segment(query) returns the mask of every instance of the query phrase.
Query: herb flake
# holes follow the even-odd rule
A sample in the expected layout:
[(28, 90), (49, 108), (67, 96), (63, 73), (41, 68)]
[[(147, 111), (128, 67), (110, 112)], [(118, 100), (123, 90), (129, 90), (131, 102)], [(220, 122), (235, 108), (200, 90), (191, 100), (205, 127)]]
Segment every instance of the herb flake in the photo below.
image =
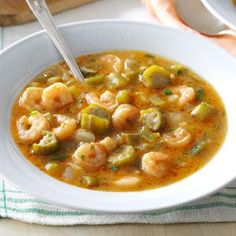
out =
[(164, 94), (168, 96), (173, 94), (172, 90), (168, 89), (165, 89), (164, 92)]
[(111, 166), (111, 170), (115, 172), (116, 171), (118, 170), (118, 167), (116, 166)]

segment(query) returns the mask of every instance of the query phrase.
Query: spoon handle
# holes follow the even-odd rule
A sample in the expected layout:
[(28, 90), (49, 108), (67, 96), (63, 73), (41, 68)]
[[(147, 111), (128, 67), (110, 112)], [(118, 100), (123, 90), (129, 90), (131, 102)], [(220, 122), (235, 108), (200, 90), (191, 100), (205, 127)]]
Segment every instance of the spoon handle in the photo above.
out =
[(26, 0), (33, 13), (38, 20), (46, 31), (53, 42), (61, 54), (64, 59), (67, 63), (70, 69), (74, 76), (82, 82), (84, 81), (84, 78), (73, 56), (65, 42), (61, 34), (54, 23), (52, 16), (49, 10), (45, 1), (46, 0)]

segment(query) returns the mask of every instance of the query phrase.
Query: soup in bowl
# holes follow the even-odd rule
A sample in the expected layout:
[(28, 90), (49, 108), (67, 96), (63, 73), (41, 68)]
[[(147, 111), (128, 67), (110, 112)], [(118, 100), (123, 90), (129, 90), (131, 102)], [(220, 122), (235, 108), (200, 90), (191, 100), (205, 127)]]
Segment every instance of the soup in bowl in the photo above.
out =
[(41, 170), (59, 180), (78, 186), (96, 190), (115, 191), (136, 191), (154, 188), (175, 182), (191, 174), (200, 168), (216, 153), (223, 143), (227, 126), (226, 112), (220, 97), (212, 86), (184, 66), (158, 56), (139, 51), (113, 51), (81, 56), (76, 59), (81, 68), (85, 78), (84, 84), (77, 80), (72, 75), (64, 62), (50, 67), (39, 75), (24, 88), (14, 105), (11, 116), (11, 131), (17, 146), (25, 157)]
[(70, 24), (60, 28), (86, 78), (83, 85), (74, 79), (66, 65), (44, 32), (40, 32), (24, 39), (2, 52), (0, 67), (2, 78), (0, 86), (1, 108), (0, 112), (1, 120), (0, 127), (2, 134), (0, 142), (1, 149), (0, 168), (1, 173), (23, 190), (40, 199), (69, 207), (111, 212), (141, 212), (176, 206), (195, 200), (212, 193), (231, 181), (235, 178), (235, 160), (233, 156), (236, 128), (235, 124), (236, 112), (234, 108), (236, 63), (234, 58), (218, 47), (197, 36), (158, 26), (131, 22), (107, 21), (96, 21)]

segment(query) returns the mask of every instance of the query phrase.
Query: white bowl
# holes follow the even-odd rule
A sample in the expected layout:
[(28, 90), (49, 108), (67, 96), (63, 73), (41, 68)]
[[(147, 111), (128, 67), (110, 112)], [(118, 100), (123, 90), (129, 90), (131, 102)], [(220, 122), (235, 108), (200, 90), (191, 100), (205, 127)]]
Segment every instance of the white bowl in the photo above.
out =
[(235, 178), (236, 174), (235, 168), (236, 164), (235, 152), (236, 128), (236, 110), (235, 106), (236, 96), (236, 60), (222, 49), (203, 39), (194, 35), (167, 28), (154, 25), (130, 22), (110, 21), (93, 21), (69, 24), (60, 27), (62, 33), (75, 56), (100, 51), (118, 49), (137, 49), (164, 56), (187, 65), (212, 84), (218, 91), (223, 98), (228, 115), (228, 121), (229, 127), (225, 143), (212, 160), (201, 169), (187, 178), (176, 183), (160, 188), (146, 191), (134, 192), (109, 192), (88, 190), (72, 186), (56, 180), (38, 170), (23, 157), (12, 140), (9, 125), (10, 113), (13, 102), (26, 83), (46, 67), (61, 60), (60, 56), (48, 38), (45, 32), (39, 32), (23, 39), (4, 50), (0, 55), (0, 132), (0, 172), (20, 189), (37, 198), (61, 205), (78, 209), (87, 209), (107, 212), (126, 213), (150, 211), (180, 205), (201, 198), (214, 192), (228, 183)]
[(208, 10), (225, 24), (229, 27), (235, 30), (236, 30), (236, 5), (234, 5), (232, 0), (202, 0), (203, 4), (207, 7)]

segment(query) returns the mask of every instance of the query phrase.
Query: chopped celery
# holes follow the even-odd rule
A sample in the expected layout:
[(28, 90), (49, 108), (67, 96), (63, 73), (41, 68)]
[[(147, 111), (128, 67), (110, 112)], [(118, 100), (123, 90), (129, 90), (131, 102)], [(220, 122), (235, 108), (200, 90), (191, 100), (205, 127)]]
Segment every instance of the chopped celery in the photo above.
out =
[(85, 83), (89, 85), (94, 86), (98, 85), (104, 82), (105, 81), (104, 79), (104, 75), (100, 74), (94, 76), (92, 76), (85, 79)]
[(76, 84), (73, 85), (69, 87), (68, 88), (70, 92), (73, 96), (74, 98), (75, 96), (75, 98), (80, 96), (82, 91), (80, 86)]
[(184, 65), (177, 64), (176, 65), (172, 65), (171, 68), (170, 67), (172, 73), (178, 76), (180, 76), (182, 74), (187, 70), (186, 67), (182, 66)]
[(128, 58), (124, 61), (124, 70), (130, 70), (128, 71), (132, 70), (136, 70), (137, 68), (137, 64), (135, 60)]
[(78, 80), (74, 79), (71, 79), (69, 80), (64, 84), (68, 87), (71, 86), (78, 84)]
[(149, 142), (153, 142), (157, 140), (160, 136), (160, 133), (159, 132), (155, 133), (151, 132), (148, 128), (144, 126), (141, 130), (140, 132), (140, 136), (144, 139)]
[(143, 152), (153, 151), (155, 149), (155, 145), (150, 143), (142, 143), (140, 144), (135, 146), (136, 149)]
[(137, 78), (137, 72), (133, 71), (126, 71), (122, 72), (121, 76), (123, 77), (128, 81), (133, 80), (131, 79), (135, 79), (136, 76)]
[(163, 115), (159, 109), (154, 107), (153, 107), (151, 108), (150, 108), (143, 110), (140, 111), (140, 122), (141, 122), (150, 129), (154, 131), (156, 131), (160, 129), (165, 124), (165, 120)]
[(62, 80), (62, 78), (58, 76), (53, 76), (55, 77), (52, 77), (47, 80), (47, 84), (51, 84), (50, 85), (57, 82), (61, 82)]
[(92, 76), (94, 76), (97, 72), (97, 70), (93, 68), (91, 67), (93, 66), (86, 65), (85, 66), (81, 66), (80, 68), (82, 72), (85, 77)]
[(84, 129), (97, 133), (103, 133), (109, 128), (110, 120), (110, 115), (105, 108), (102, 107), (98, 105), (92, 104), (91, 104), (85, 108), (81, 111), (79, 116), (81, 125), (81, 128)]
[(145, 53), (145, 55), (144, 56), (149, 59), (156, 59), (156, 56), (153, 55), (149, 53)]
[(202, 140), (200, 141), (192, 147), (191, 151), (190, 151), (192, 155), (195, 155), (201, 152), (206, 145), (206, 141), (204, 140)]
[(116, 101), (120, 104), (126, 104), (130, 103), (130, 95), (129, 91), (125, 90), (122, 90), (118, 91), (118, 92), (116, 96)]
[(105, 108), (96, 104), (90, 104), (90, 105), (86, 107), (82, 110), (81, 109), (81, 114), (85, 113), (87, 114), (91, 114), (97, 116), (101, 118), (104, 118), (110, 120), (110, 115)]
[(191, 113), (191, 115), (197, 119), (197, 120), (202, 121), (206, 120), (209, 116), (213, 114), (216, 110), (213, 106), (205, 102), (202, 102), (194, 108)]
[(29, 115), (32, 116), (36, 116), (42, 114), (40, 112), (32, 108), (31, 110), (30, 108)]
[(108, 159), (108, 164), (109, 162), (112, 166), (116, 166), (118, 167), (128, 165), (134, 163), (136, 159), (136, 155), (135, 151), (133, 147), (129, 145), (124, 145), (126, 146), (123, 146), (119, 149), (114, 152)]
[(45, 167), (46, 171), (50, 174), (56, 174), (58, 171), (59, 173), (60, 167), (61, 166), (57, 165), (59, 164), (53, 161), (50, 161), (46, 163)]
[(122, 135), (125, 139), (127, 143), (131, 145), (136, 144), (140, 141), (140, 135), (136, 133), (122, 133)]
[(97, 178), (92, 176), (83, 176), (82, 179), (82, 183), (88, 187), (94, 187), (99, 185), (99, 182)]
[(125, 78), (122, 76), (116, 73), (110, 73), (108, 76), (109, 82), (109, 86), (110, 88), (115, 89), (123, 88), (128, 85), (129, 81), (127, 78)]
[(43, 137), (38, 144), (36, 143), (35, 143), (32, 145), (33, 153), (38, 154), (44, 155), (48, 155), (55, 152), (59, 149), (59, 143), (54, 133), (47, 131), (46, 131)]
[(165, 105), (166, 102), (161, 98), (157, 95), (153, 96), (150, 97), (150, 101), (151, 101), (153, 105), (157, 106), (161, 106)]
[(165, 87), (170, 84), (170, 75), (168, 71), (164, 68), (160, 66), (156, 65), (151, 65), (153, 66), (148, 67), (143, 73), (140, 79), (144, 84), (146, 87), (150, 88), (154, 88), (161, 89)]
[(46, 71), (45, 71), (36, 77), (36, 81), (42, 83), (48, 82), (47, 81), (48, 79), (54, 76), (59, 74), (60, 71), (61, 73), (60, 68), (57, 67), (59, 66), (53, 66), (51, 67), (46, 69)]
[(145, 65), (141, 65), (138, 70), (138, 71), (140, 74), (141, 75), (142, 75), (144, 71), (149, 67)]
[(141, 139), (143, 139), (149, 142), (153, 142), (157, 140), (160, 136), (160, 134), (159, 132), (155, 133), (151, 132), (148, 128), (144, 126), (140, 131), (139, 133), (123, 133), (122, 135), (125, 139), (128, 144), (132, 145), (137, 144), (139, 143)]
[(82, 113), (81, 118), (81, 128), (84, 129), (91, 131), (95, 133), (97, 133), (101, 134), (105, 132), (106, 132), (109, 127), (109, 123), (108, 119), (104, 118), (101, 118), (97, 116), (90, 114)]
[(135, 106), (140, 107), (148, 106), (150, 104), (150, 100), (147, 94), (145, 94), (141, 92), (137, 92), (136, 94), (135, 92), (134, 100), (133, 102)]

